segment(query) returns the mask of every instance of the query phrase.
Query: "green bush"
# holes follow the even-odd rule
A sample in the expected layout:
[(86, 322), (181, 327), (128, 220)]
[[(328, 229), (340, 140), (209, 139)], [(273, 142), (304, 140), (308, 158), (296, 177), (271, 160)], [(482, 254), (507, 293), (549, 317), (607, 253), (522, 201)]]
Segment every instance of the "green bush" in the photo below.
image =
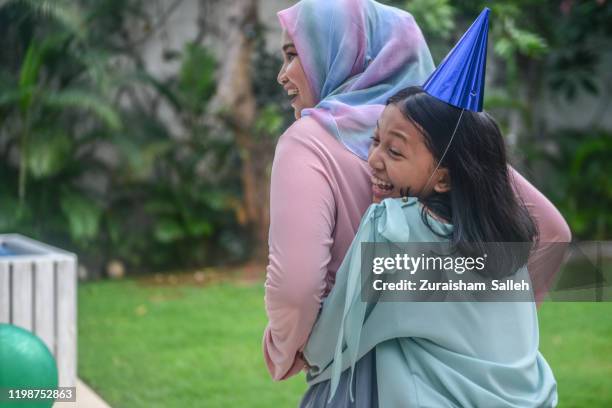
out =
[(612, 171), (612, 133), (602, 130), (595, 130), (589, 133), (577, 130), (568, 129), (555, 132), (554, 137), (543, 141), (527, 155), (534, 167), (542, 169), (541, 173), (546, 174), (546, 179), (541, 181), (545, 193), (557, 206), (568, 222), (575, 238), (590, 240), (604, 240), (612, 237), (612, 182), (610, 178)]
[[(240, 181), (235, 170), (240, 164), (233, 140), (211, 129), (204, 119), (208, 102), (215, 90), (214, 78), (216, 63), (208, 50), (196, 44), (188, 44), (177, 54), (182, 65), (176, 75), (161, 81), (148, 73), (120, 35), (107, 35), (120, 31), (125, 20), (144, 20), (141, 1), (40, 2), (8, 1), (0, 5), (0, 44), (6, 52), (0, 55), (0, 210), (0, 232), (19, 232), (77, 251), (85, 263), (98, 270), (110, 259), (121, 259), (133, 268), (146, 269), (176, 268), (244, 259), (248, 255), (246, 234), (239, 222)], [(158, 119), (157, 108), (161, 104), (174, 112), (185, 133), (177, 137), (170, 132), (169, 124)], [(143, 90), (154, 96), (144, 101), (129, 97)], [(134, 61), (125, 68), (116, 69), (118, 59)]]

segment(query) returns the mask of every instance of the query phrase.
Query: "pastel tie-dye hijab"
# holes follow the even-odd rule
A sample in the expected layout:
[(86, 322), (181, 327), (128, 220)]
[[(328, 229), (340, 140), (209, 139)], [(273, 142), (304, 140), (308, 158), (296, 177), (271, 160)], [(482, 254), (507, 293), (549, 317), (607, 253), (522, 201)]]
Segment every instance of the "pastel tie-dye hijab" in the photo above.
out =
[(320, 123), (352, 152), (366, 161), (374, 128), (388, 98), (403, 88), (422, 84), (435, 68), (428, 47), (418, 26), (409, 13), (371, 0), (303, 0), (289, 8), (278, 12), (280, 23), (292, 38), (317, 103), (315, 107), (302, 110), (302, 116), (311, 116)]

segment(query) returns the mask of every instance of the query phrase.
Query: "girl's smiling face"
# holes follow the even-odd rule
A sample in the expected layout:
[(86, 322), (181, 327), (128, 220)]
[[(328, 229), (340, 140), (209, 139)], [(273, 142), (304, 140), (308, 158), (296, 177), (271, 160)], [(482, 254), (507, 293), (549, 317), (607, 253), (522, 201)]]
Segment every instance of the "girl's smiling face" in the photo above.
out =
[(302, 109), (315, 107), (316, 103), (315, 98), (311, 90), (304, 70), (302, 66), (294, 43), (287, 31), (283, 29), (282, 40), (282, 45), (283, 63), (277, 77), (277, 81), (284, 88), (291, 100), (291, 105), (294, 110), (295, 119), (300, 119)]
[(400, 197), (404, 195), (419, 197), (424, 197), (428, 195), (434, 190), (439, 193), (447, 192), (450, 188), (447, 169), (439, 167), (429, 181), (429, 179), (436, 166), (436, 161), (427, 146), (425, 137), (420, 129), (407, 119), (395, 104), (389, 104), (385, 108), (377, 124), (369, 152), (368, 162), (372, 171), (372, 184), (373, 202), (378, 203), (389, 197)]

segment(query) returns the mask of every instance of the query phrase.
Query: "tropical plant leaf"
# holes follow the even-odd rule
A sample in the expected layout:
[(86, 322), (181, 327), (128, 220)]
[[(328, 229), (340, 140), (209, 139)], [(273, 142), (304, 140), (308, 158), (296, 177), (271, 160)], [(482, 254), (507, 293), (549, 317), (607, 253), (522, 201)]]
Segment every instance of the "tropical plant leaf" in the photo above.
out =
[(159, 158), (172, 148), (172, 141), (168, 140), (160, 140), (152, 141), (148, 143), (144, 142), (140, 143), (132, 138), (126, 137), (122, 140), (116, 140), (115, 145), (118, 147), (122, 157), (124, 159), (123, 164), (125, 167), (124, 176), (128, 179), (134, 181), (145, 181), (150, 178), (155, 165), (159, 162)]
[(256, 120), (255, 125), (255, 129), (257, 134), (275, 135), (279, 133), (283, 125), (284, 121), (283, 117), (277, 105), (272, 104), (268, 104), (261, 110)]
[(198, 44), (191, 43), (186, 45), (183, 63), (180, 70), (179, 77), (179, 87), (182, 98), (187, 107), (193, 111), (197, 112), (204, 108), (206, 102), (212, 95), (215, 89), (215, 74), (216, 62), (211, 52)]
[(47, 178), (56, 174), (69, 162), (69, 155), (72, 149), (72, 143), (70, 138), (62, 131), (54, 132), (42, 132), (34, 134), (29, 144), (27, 151), (27, 164), (31, 175), (35, 178)]
[(68, 89), (52, 93), (47, 93), (43, 96), (45, 105), (56, 108), (84, 109), (95, 115), (109, 127), (117, 131), (121, 126), (120, 116), (115, 109), (109, 102), (95, 94), (88, 91), (75, 89)]
[(121, 83), (129, 84), (135, 80), (143, 83), (151, 85), (155, 90), (165, 97), (170, 104), (176, 109), (180, 109), (180, 102), (179, 98), (171, 88), (167, 85), (157, 79), (145, 71), (139, 70), (132, 74), (127, 75), (123, 78)]
[(27, 97), (33, 92), (33, 88), (27, 88), (23, 89), (15, 88), (13, 89), (5, 89), (0, 92), (0, 106), (11, 106), (19, 104), (20, 105), (22, 100)]
[(168, 199), (165, 200), (161, 198), (159, 199), (153, 199), (146, 202), (143, 207), (144, 211), (149, 214), (154, 215), (172, 215), (176, 213), (177, 209), (172, 200)]
[(183, 228), (176, 220), (168, 218), (163, 218), (156, 222), (154, 229), (154, 235), (157, 241), (164, 243), (168, 243), (184, 238), (185, 232)]
[(116, 83), (120, 80), (121, 76), (108, 69), (108, 62), (110, 59), (111, 55), (103, 50), (87, 48), (85, 50), (79, 49), (74, 50), (71, 54), (74, 58), (82, 64), (87, 73), (88, 78), (96, 89), (101, 91), (105, 95), (110, 95), (114, 92)]
[(187, 229), (192, 237), (209, 237), (213, 233), (214, 229), (213, 225), (207, 220), (197, 219), (199, 220), (195, 220), (189, 221), (187, 225)]
[(102, 213), (102, 210), (98, 204), (84, 195), (73, 191), (65, 190), (61, 193), (60, 204), (62, 211), (69, 223), (70, 235), (75, 242), (92, 240), (96, 237), (99, 230), (99, 226)]
[(2, 198), (0, 201), (0, 233), (15, 232), (17, 225), (18, 227), (19, 218), (20, 204), (17, 198), (10, 193), (7, 188), (2, 188)]
[(435, 36), (441, 38), (448, 39), (455, 27), (454, 18), (455, 11), (449, 0), (410, 0), (406, 2), (406, 8), (414, 17), (419, 24), (422, 30), (431, 36)]
[(80, 38), (85, 36), (84, 24), (81, 12), (78, 6), (77, 2), (70, 2), (59, 0), (9, 0), (0, 5), (0, 7), (5, 7), (14, 3), (18, 3), (26, 5), (32, 13), (47, 18), (53, 19)]
[(28, 47), (24, 60), (21, 66), (19, 77), (19, 87), (21, 94), (20, 107), (23, 112), (27, 111), (32, 101), (32, 91), (36, 85), (39, 71), (42, 61), (42, 56), (41, 51), (36, 42), (32, 41)]

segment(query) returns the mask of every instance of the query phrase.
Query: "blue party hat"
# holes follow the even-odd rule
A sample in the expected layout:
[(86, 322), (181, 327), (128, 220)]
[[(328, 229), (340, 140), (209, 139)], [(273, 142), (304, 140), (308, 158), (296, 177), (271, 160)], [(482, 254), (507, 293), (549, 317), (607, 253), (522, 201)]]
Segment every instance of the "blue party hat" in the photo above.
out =
[(430, 95), (440, 100), (457, 107), (472, 111), (482, 112), (484, 90), (488, 32), (488, 17), (491, 9), (485, 7), (478, 17), (423, 85), (424, 90)]

